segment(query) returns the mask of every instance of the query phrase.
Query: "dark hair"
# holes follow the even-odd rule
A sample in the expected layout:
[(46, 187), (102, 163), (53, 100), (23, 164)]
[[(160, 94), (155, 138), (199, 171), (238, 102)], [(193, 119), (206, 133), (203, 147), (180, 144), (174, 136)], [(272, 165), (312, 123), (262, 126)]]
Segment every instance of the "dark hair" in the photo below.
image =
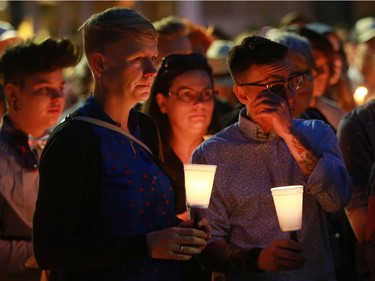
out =
[(241, 44), (235, 46), (231, 48), (228, 54), (228, 66), (232, 77), (236, 84), (238, 83), (237, 76), (248, 70), (251, 66), (256, 65), (256, 66), (270, 64), (281, 60), (285, 58), (287, 54), (288, 48), (281, 44), (277, 43), (265, 38), (258, 36), (249, 36), (242, 40)]
[(0, 59), (0, 71), (3, 77), (4, 86), (8, 83), (15, 83), (22, 86), (26, 78), (36, 73), (47, 72), (51, 72), (57, 69), (76, 65), (79, 61), (81, 57), (81, 52), (77, 45), (73, 44), (70, 40), (66, 39), (49, 38), (39, 43), (36, 38), (23, 42), (8, 48), (6, 50)]
[[(167, 96), (174, 80), (179, 76), (190, 71), (201, 70), (207, 73), (210, 78), (212, 84), (214, 87), (213, 81), (212, 70), (205, 56), (192, 53), (194, 54), (174, 54), (164, 58), (151, 87), (150, 98), (143, 104), (143, 111), (152, 117), (156, 122), (158, 124), (161, 136), (163, 142), (169, 142), (171, 133), (171, 127), (167, 115), (162, 113), (156, 100), (156, 96), (159, 92), (166, 96)], [(216, 106), (215, 108), (211, 123), (208, 131), (211, 133), (216, 132), (219, 127), (217, 123), (218, 118), (216, 118)]]
[(105, 46), (123, 39), (131, 38), (133, 40), (138, 40), (144, 38), (149, 38), (157, 40), (158, 34), (151, 22), (140, 14), (134, 10), (122, 7), (113, 7), (101, 12), (93, 15), (80, 27), (83, 31), (84, 47), (86, 55), (92, 52), (103, 52)]

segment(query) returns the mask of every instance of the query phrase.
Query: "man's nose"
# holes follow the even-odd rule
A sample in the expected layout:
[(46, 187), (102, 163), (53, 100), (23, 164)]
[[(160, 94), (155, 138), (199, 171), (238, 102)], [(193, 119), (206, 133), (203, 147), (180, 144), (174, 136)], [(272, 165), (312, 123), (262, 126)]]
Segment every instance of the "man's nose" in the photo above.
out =
[(65, 95), (64, 91), (61, 89), (53, 89), (55, 90), (51, 90), (49, 94), (52, 99), (61, 98), (63, 98)]

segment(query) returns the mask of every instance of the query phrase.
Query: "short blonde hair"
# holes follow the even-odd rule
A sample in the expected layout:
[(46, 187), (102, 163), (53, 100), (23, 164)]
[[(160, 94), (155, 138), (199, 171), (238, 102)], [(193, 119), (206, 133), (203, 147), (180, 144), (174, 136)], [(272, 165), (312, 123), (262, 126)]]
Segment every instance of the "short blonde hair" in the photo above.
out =
[(93, 14), (80, 28), (83, 32), (83, 38), (84, 48), (86, 55), (95, 52), (103, 52), (106, 45), (129, 38), (133, 40), (139, 40), (150, 39), (157, 40), (158, 34), (151, 22), (140, 14), (134, 10), (122, 7), (113, 7), (96, 14)]

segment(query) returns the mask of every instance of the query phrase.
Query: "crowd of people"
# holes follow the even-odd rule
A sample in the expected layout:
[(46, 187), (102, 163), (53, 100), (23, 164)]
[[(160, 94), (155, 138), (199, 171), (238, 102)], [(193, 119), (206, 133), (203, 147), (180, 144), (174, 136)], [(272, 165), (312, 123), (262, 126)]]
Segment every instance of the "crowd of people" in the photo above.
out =
[[(247, 31), (232, 39), (216, 28), (207, 28), (189, 20), (172, 16), (152, 22), (135, 10), (122, 7), (113, 7), (90, 16), (81, 26), (82, 44), (63, 38), (21, 39), (10, 23), (0, 23), (1, 124), (0, 131), (0, 281), (127, 280), (196, 280), (200, 281), (239, 280), (370, 281), (375, 279), (375, 56), (375, 17), (360, 18), (345, 37), (333, 27), (308, 20), (301, 15), (291, 13), (282, 18), (278, 26)], [(209, 206), (198, 222), (194, 222), (186, 202), (184, 168), (186, 163), (218, 165)], [(270, 189), (275, 186), (304, 185), (302, 228), (297, 232), (298, 242), (280, 230)]]

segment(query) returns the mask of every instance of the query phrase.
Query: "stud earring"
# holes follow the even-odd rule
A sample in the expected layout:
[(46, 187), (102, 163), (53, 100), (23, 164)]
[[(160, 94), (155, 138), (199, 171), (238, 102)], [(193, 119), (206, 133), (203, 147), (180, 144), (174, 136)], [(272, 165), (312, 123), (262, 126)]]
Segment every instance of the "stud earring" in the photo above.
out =
[(15, 112), (16, 110), (16, 112), (20, 110), (22, 108), (18, 102), (17, 99), (13, 99), (13, 108)]

